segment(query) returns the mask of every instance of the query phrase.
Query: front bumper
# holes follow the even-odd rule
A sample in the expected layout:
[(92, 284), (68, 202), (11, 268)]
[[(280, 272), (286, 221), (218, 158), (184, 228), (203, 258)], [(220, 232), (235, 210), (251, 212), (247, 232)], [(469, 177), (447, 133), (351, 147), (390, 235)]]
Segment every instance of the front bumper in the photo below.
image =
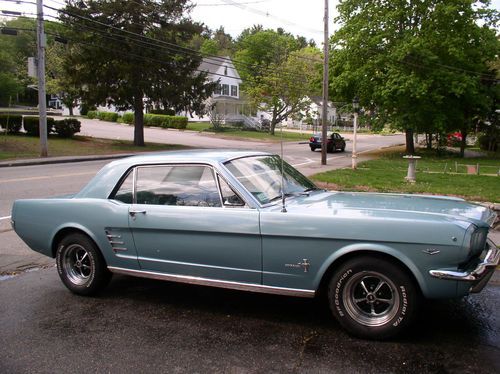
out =
[(473, 270), (461, 272), (460, 271), (440, 270), (429, 270), (430, 275), (436, 278), (450, 280), (465, 282), (471, 282), (471, 287), (469, 292), (474, 293), (480, 292), (488, 282), (492, 276), (496, 268), (500, 261), (500, 251), (492, 241), (488, 239), (488, 244), (489, 248), (484, 259)]

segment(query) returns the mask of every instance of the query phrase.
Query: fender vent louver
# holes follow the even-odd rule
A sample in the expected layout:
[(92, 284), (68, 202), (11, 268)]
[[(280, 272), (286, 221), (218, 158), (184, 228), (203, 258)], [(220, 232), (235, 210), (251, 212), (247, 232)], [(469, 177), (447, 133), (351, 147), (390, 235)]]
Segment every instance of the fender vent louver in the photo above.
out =
[(119, 252), (123, 252), (129, 250), (125, 247), (124, 246), (124, 242), (120, 239), (122, 238), (120, 234), (112, 231), (112, 229), (107, 229), (105, 230), (106, 236), (112, 248), (115, 253)]

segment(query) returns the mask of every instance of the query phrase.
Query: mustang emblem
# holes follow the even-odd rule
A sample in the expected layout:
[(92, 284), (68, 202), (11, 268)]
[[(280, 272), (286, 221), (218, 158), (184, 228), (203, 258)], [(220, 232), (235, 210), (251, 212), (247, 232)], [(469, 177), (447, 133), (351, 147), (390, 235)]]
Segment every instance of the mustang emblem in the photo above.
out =
[(310, 263), (308, 259), (303, 259), (302, 262), (301, 262), (294, 264), (285, 264), (285, 267), (299, 268), (303, 268), (305, 273), (306, 273), (309, 271)]
[(434, 255), (440, 253), (440, 251), (436, 249), (429, 248), (422, 251), (422, 252), (427, 254), (430, 255)]

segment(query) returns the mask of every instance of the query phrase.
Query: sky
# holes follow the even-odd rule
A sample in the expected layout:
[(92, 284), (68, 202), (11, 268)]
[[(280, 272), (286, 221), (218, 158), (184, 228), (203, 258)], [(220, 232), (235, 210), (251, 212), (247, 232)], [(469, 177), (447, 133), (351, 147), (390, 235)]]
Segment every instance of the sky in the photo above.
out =
[[(315, 40), (318, 46), (322, 45), (323, 33), (324, 0), (191, 0), (196, 5), (191, 14), (193, 19), (203, 23), (213, 30), (223, 26), (226, 32), (236, 38), (244, 29), (260, 24), (267, 28), (275, 29), (281, 27), (286, 31), (296, 35), (300, 35)], [(0, 10), (20, 10), (35, 13), (35, 5), (18, 4), (0, 0)], [(334, 19), (337, 14), (336, 10), (339, 0), (329, 0), (330, 11), (329, 22), (330, 35), (335, 29)], [(64, 0), (43, 0), (44, 4), (58, 8), (63, 4)], [(492, 7), (500, 10), (500, 0), (492, 0)], [(34, 2), (37, 0), (24, 0)]]

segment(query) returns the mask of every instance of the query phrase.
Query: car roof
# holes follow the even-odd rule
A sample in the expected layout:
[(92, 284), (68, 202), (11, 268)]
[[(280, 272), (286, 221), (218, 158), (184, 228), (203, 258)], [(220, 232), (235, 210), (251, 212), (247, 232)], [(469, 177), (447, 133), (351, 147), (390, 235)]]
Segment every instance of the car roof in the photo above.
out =
[(152, 165), (166, 163), (197, 163), (215, 165), (234, 159), (243, 157), (272, 155), (270, 153), (257, 151), (229, 149), (198, 149), (194, 150), (190, 150), (159, 152), (143, 154), (116, 160), (105, 165), (97, 174), (75, 197), (98, 198), (102, 198), (107, 197), (118, 181), (126, 171), (135, 166), (142, 165)]
[(125, 158), (111, 162), (111, 165), (127, 164), (131, 166), (136, 165), (153, 163), (174, 162), (192, 162), (207, 163), (211, 164), (216, 163), (222, 163), (232, 159), (251, 156), (266, 155), (270, 153), (247, 150), (229, 149), (192, 149), (194, 150), (171, 151), (148, 153)]

